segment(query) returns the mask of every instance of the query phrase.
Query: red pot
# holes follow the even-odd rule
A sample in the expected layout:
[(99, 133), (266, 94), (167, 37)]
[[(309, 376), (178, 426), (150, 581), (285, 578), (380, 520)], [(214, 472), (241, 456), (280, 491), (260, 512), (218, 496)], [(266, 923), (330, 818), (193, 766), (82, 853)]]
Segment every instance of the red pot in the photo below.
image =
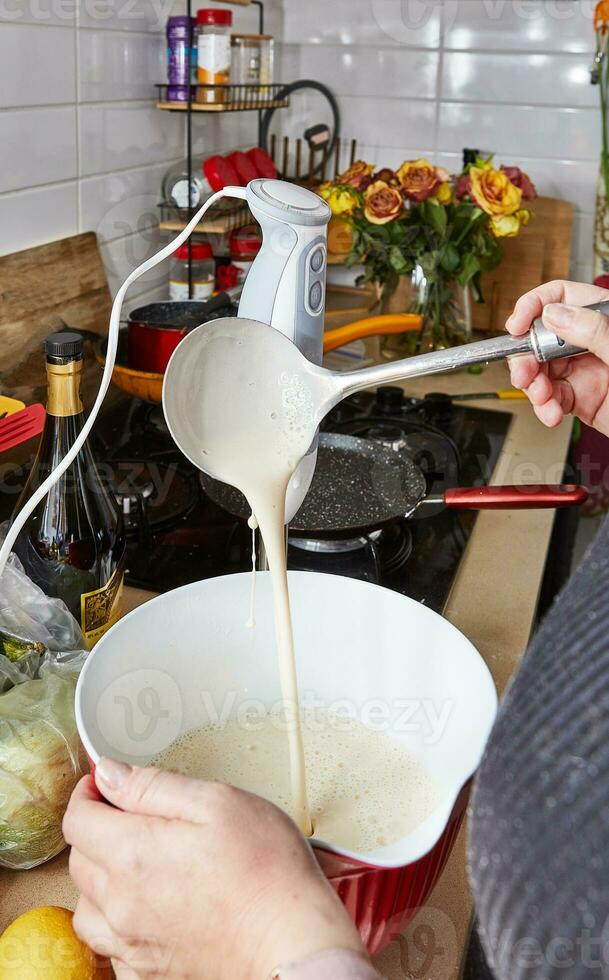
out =
[(215, 297), (210, 301), (169, 301), (148, 304), (132, 311), (128, 319), (128, 366), (132, 369), (159, 374), (163, 374), (173, 352), (184, 336), (192, 329), (209, 319), (212, 312), (216, 315), (234, 315), (234, 308), (229, 298), (219, 310)]

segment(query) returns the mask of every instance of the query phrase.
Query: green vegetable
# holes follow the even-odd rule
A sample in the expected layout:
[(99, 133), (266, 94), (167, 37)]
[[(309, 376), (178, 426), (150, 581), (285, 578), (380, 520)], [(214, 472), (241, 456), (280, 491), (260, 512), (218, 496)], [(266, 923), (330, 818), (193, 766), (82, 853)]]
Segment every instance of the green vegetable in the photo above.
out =
[(15, 663), (19, 661), (26, 656), (32, 654), (41, 656), (46, 652), (46, 648), (44, 644), (22, 638), (4, 631), (0, 629), (0, 654), (3, 654), (10, 662)]
[(474, 375), (478, 375), (482, 374), (484, 369), (483, 365), (479, 364), (475, 364), (468, 367), (468, 373)]
[(71, 792), (86, 767), (85, 760), (76, 729), (73, 707), (77, 670), (50, 668), (44, 666), (40, 677), (17, 685), (0, 697), (0, 866), (23, 869), (35, 866), (59, 853), (65, 846), (61, 830), (61, 823)]

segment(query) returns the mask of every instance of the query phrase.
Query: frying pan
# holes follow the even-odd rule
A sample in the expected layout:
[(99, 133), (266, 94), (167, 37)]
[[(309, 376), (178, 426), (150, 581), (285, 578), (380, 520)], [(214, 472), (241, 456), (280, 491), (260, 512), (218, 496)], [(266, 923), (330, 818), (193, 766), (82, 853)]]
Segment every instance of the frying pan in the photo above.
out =
[[(552, 508), (583, 503), (588, 496), (585, 488), (573, 485), (493, 486), (447, 489), (442, 494), (426, 495), (426, 478), (421, 470), (404, 451), (398, 452), (378, 442), (343, 434), (321, 433), (315, 474), (308, 495), (290, 525), (290, 534), (294, 536), (324, 538), (357, 537), (392, 524), (399, 519), (412, 517), (419, 508), (441, 504), (452, 509), (511, 509)], [(201, 473), (200, 478), (205, 491), (212, 501), (240, 518), (247, 520), (251, 512), (244, 497), (238, 490)]]

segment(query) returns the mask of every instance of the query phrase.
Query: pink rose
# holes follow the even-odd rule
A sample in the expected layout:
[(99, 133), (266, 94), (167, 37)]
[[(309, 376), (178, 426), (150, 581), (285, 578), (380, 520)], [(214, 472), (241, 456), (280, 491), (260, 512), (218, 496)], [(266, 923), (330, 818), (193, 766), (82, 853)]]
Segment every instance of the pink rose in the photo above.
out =
[(502, 166), (500, 169), (508, 178), (512, 183), (522, 191), (522, 198), (526, 200), (534, 198), (536, 194), (535, 186), (527, 174), (519, 166)]
[(469, 173), (465, 173), (459, 177), (455, 189), (455, 195), (457, 199), (461, 199), (467, 196), (471, 196), (471, 183)]

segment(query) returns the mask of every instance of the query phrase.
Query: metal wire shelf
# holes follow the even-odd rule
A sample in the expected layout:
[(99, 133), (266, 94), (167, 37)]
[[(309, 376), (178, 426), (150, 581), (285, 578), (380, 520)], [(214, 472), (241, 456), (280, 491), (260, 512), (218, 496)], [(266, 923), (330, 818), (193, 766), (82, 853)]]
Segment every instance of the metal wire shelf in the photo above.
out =
[[(289, 98), (284, 93), (285, 85), (278, 83), (271, 84), (245, 85), (217, 85), (195, 84), (190, 85), (191, 93), (190, 112), (221, 112), (259, 110), (289, 107)], [(169, 101), (168, 90), (179, 87), (163, 83), (155, 85), (158, 91), (157, 108), (170, 111), (188, 111), (188, 86), (182, 86), (184, 99), (179, 101)]]
[[(229, 201), (229, 199), (225, 199), (209, 210), (195, 229), (195, 233), (214, 234), (223, 234), (244, 226), (254, 220), (248, 207), (242, 202)], [(165, 200), (159, 204), (160, 214), (159, 226), (161, 230), (173, 232), (182, 230), (189, 221), (189, 212), (187, 208), (180, 208)]]

